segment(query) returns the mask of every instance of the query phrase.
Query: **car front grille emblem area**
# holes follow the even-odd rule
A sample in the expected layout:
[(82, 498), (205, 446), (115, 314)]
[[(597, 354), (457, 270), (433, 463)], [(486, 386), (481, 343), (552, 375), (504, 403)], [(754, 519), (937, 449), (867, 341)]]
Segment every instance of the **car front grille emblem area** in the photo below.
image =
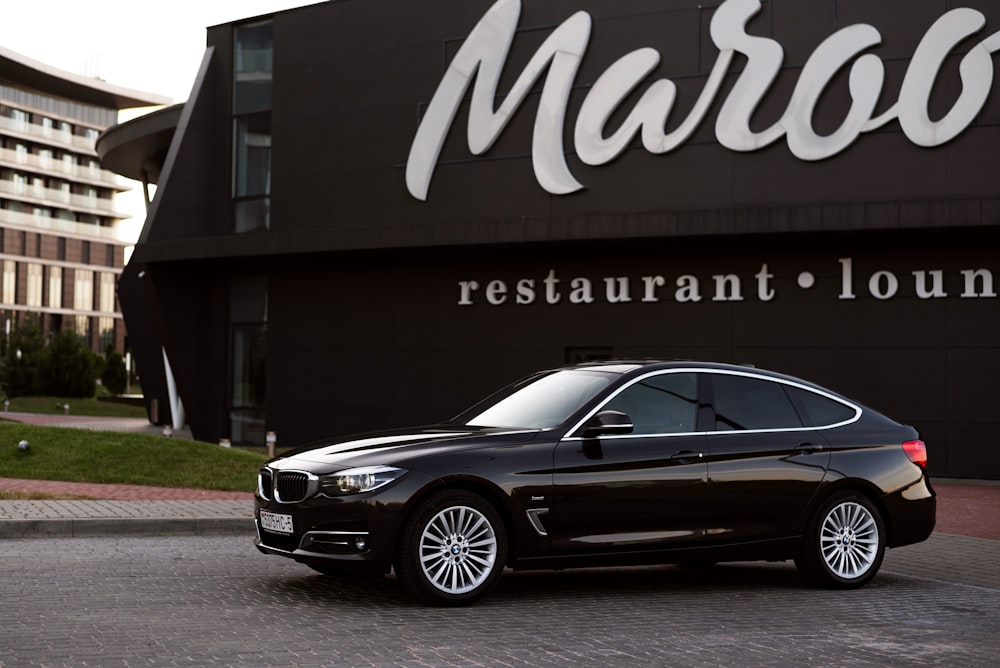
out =
[(311, 474), (299, 471), (276, 471), (274, 485), (274, 500), (280, 503), (296, 503), (304, 500), (316, 492), (318, 488), (318, 478)]

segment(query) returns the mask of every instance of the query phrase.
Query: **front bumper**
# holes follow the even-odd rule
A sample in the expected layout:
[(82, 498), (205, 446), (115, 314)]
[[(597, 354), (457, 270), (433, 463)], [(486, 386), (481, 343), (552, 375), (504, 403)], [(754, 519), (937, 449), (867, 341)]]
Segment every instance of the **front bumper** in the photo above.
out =
[[(281, 556), (322, 568), (378, 574), (388, 573), (391, 568), (401, 523), (409, 500), (416, 497), (421, 487), (429, 481), (425, 477), (411, 471), (396, 483), (373, 492), (339, 497), (312, 496), (298, 503), (284, 503), (262, 498), (258, 492), (256, 499), (255, 520), (257, 532), (254, 544), (261, 553)], [(261, 510), (292, 516), (292, 532), (287, 534), (264, 530), (261, 520)]]
[(299, 562), (314, 565), (328, 564), (332, 569), (370, 573), (387, 573), (391, 566), (391, 558), (386, 564), (386, 559), (378, 552), (374, 552), (368, 548), (369, 533), (365, 531), (345, 532), (311, 531), (304, 534), (296, 548), (286, 549), (272, 545), (273, 539), (267, 531), (261, 529), (259, 518), (255, 520), (257, 535), (253, 544), (263, 553), (287, 557)]

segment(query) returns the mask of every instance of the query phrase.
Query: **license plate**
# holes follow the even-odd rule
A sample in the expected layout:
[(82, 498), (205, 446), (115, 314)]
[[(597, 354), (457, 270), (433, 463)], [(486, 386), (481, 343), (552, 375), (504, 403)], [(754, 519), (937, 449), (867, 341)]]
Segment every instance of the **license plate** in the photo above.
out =
[(293, 533), (293, 524), (291, 515), (274, 513), (262, 510), (260, 512), (260, 522), (263, 529), (274, 533), (289, 534)]

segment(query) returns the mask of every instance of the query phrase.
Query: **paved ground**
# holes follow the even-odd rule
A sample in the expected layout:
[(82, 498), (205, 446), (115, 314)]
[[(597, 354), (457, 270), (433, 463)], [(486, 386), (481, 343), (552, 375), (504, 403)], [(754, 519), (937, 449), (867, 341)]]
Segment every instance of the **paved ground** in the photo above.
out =
[(40, 491), (92, 497), (82, 501), (0, 501), (0, 599), (13, 614), (0, 628), (0, 666), (151, 665), (229, 665), (514, 666), (610, 665), (703, 666), (818, 665), (997, 666), (1000, 641), (1000, 482), (935, 480), (939, 507), (937, 532), (923, 543), (888, 551), (880, 574), (867, 588), (849, 592), (820, 592), (804, 587), (792, 564), (737, 563), (699, 572), (670, 567), (506, 574), (496, 592), (480, 605), (454, 610), (434, 610), (413, 605), (394, 579), (324, 578), (289, 560), (259, 554), (252, 546), (252, 495), (120, 485), (90, 485), (0, 478), (0, 490)]
[(906, 571), (891, 560), (870, 585), (858, 591), (822, 591), (808, 587), (790, 564), (733, 563), (698, 572), (671, 566), (507, 573), (491, 595), (475, 606), (440, 610), (414, 604), (395, 578), (327, 578), (287, 559), (257, 553), (246, 536), (103, 537), (95, 538), (0, 540), (0, 596), (5, 614), (0, 629), (0, 666), (12, 668), (203, 666), (339, 666), (389, 668), (549, 667), (751, 668), (770, 667), (927, 667), (996, 668), (1000, 651), (1000, 588), (962, 584), (963, 571), (946, 572), (947, 566), (967, 557), (964, 541), (993, 544), (993, 561), (978, 564), (983, 571), (996, 571), (998, 541), (936, 536), (923, 544), (889, 552), (929, 563)]

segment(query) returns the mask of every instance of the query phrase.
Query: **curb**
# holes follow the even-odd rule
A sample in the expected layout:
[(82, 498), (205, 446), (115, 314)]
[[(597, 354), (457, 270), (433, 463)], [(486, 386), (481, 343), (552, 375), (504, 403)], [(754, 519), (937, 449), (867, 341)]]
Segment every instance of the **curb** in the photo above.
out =
[(65, 537), (107, 537), (128, 536), (133, 537), (175, 535), (254, 535), (256, 531), (253, 518), (185, 518), (181, 519), (161, 518), (78, 518), (74, 519), (10, 519), (0, 521), (0, 539), (48, 538)]

